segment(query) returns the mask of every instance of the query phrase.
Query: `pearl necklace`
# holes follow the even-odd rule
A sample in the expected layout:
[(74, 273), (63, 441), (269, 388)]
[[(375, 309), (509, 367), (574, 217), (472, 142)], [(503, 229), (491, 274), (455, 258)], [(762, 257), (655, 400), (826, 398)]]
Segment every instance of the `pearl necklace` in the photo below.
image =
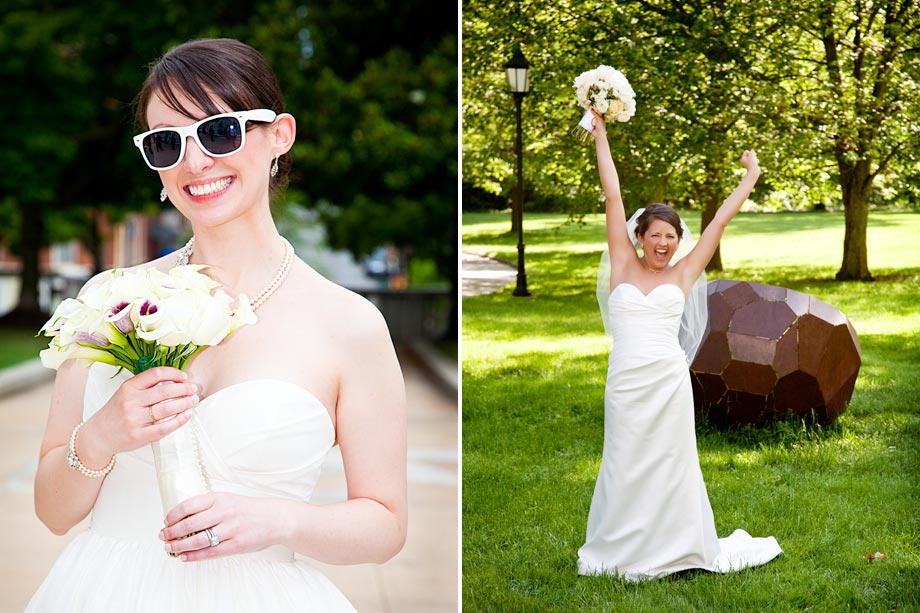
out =
[[(254, 311), (266, 301), (281, 286), (289, 272), (294, 260), (295, 256), (294, 250), (289, 241), (282, 236), (281, 239), (285, 246), (285, 254), (280, 267), (276, 274), (266, 287), (261, 290), (251, 301), (251, 306)], [(185, 246), (180, 249), (175, 265), (178, 266), (188, 265), (190, 256), (193, 254), (193, 247), (195, 239), (193, 235)]]

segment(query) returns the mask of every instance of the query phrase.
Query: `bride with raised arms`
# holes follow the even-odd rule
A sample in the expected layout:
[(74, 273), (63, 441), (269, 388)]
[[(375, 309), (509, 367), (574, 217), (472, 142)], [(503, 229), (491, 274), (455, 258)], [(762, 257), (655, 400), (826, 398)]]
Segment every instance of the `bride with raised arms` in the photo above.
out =
[[(195, 356), (185, 371), (160, 366), (134, 376), (98, 362), (87, 368), (68, 360), (58, 369), (35, 482), (35, 506), (38, 517), (56, 534), (64, 534), (92, 513), (91, 525), (68, 545), (33, 598), (27, 611), (148, 611), (152, 612), (353, 611), (353, 607), (331, 581), (294, 553), (330, 564), (384, 563), (402, 548), (407, 532), (405, 395), (402, 377), (385, 321), (369, 301), (326, 280), (297, 256), (273, 224), (269, 198), (287, 176), (296, 129), (294, 117), (286, 112), (274, 74), (257, 50), (232, 39), (190, 41), (169, 51), (153, 66), (138, 98), (137, 113), (143, 132), (134, 139), (146, 164), (158, 173), (163, 195), (190, 221), (195, 237), (181, 251), (142, 265), (166, 271), (179, 264), (209, 264), (205, 270), (232, 296), (250, 296), (258, 321)], [(201, 460), (212, 491), (186, 499), (163, 516), (150, 445), (189, 421), (193, 412), (199, 424)], [(326, 454), (336, 444), (340, 448), (347, 484), (347, 500), (324, 505), (309, 502)]]
[[(688, 365), (698, 348), (706, 322), (705, 268), (728, 225), (752, 190), (760, 174), (756, 153), (745, 150), (740, 161), (746, 172), (737, 188), (730, 194), (694, 246), (688, 228), (669, 205), (651, 204), (627, 221), (616, 169), (610, 150), (604, 118), (595, 112), (593, 132), (600, 176), (606, 199), (606, 223), (609, 259), (605, 253), (598, 276), (598, 296), (606, 327), (612, 338), (605, 395), (605, 422), (603, 456), (588, 517), (586, 542), (578, 551), (579, 575), (615, 575), (634, 582), (695, 568), (722, 573), (765, 563), (782, 553), (774, 537), (754, 538), (742, 529), (718, 539), (696, 447), (693, 398)], [(684, 255), (675, 260), (679, 247)]]

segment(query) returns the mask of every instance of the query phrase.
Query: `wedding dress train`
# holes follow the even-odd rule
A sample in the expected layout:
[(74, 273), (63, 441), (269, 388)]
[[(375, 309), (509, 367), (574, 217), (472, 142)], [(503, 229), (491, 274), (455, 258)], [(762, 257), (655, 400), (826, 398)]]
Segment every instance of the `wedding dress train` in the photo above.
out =
[(678, 344), (678, 330), (685, 299), (681, 288), (670, 283), (656, 287), (646, 296), (635, 286), (624, 283), (615, 287), (608, 300), (613, 339), (605, 395), (605, 428), (602, 460), (588, 517), (586, 543), (579, 549), (578, 572), (583, 575), (612, 574), (635, 582), (692, 568), (723, 572), (766, 563), (782, 552), (774, 537), (754, 538), (741, 529), (721, 540), (717, 537), (711, 508), (700, 468), (695, 438), (693, 397), (685, 353)]
[[(258, 552), (187, 563), (168, 556), (157, 536), (163, 525), (163, 513), (150, 447), (146, 446), (131, 452), (119, 454), (114, 470), (105, 478), (93, 509), (90, 527), (69, 543), (28, 605), (27, 611), (137, 612), (182, 613), (277, 611), (355, 611), (351, 605), (330, 580), (284, 546), (273, 546)], [(200, 425), (200, 450), (212, 490), (250, 496), (308, 500), (319, 477), (323, 461), (334, 441), (335, 432), (326, 409), (313, 394), (293, 383), (271, 379), (257, 379), (232, 385), (204, 398), (196, 409)], [(84, 420), (99, 410), (128, 375), (112, 376), (117, 370), (99, 363), (92, 365), (84, 398)]]

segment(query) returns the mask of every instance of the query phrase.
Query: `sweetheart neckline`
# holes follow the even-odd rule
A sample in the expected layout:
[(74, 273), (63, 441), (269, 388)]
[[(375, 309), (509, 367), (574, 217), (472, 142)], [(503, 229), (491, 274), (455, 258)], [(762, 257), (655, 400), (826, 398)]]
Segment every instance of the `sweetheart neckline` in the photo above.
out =
[[(298, 390), (316, 403), (322, 410), (335, 437), (336, 428), (330, 410), (326, 406), (313, 392), (301, 385), (288, 380), (268, 377), (259, 377), (229, 384), (217, 390), (201, 399), (198, 406), (200, 407), (211, 398), (231, 389), (246, 385), (258, 383), (271, 383), (276, 384), (280, 383), (294, 388)], [(108, 365), (102, 362), (92, 362), (89, 367), (90, 372), (96, 367), (103, 368), (110, 368), (116, 372), (110, 376), (102, 375), (111, 381), (117, 378), (123, 378), (126, 380), (134, 376), (126, 369)]]
[(647, 298), (657, 290), (666, 286), (671, 286), (677, 288), (686, 301), (683, 290), (677, 284), (671, 283), (663, 283), (654, 287), (647, 293), (643, 293), (641, 289), (637, 286), (629, 282), (622, 282), (612, 289), (610, 296), (621, 286), (629, 286), (635, 289), (639, 294), (645, 298)]
[(301, 392), (314, 401), (323, 409), (323, 412), (329, 420), (332, 425), (332, 420), (329, 409), (326, 406), (314, 393), (301, 385), (287, 380), (267, 377), (250, 379), (241, 381), (227, 385), (209, 394), (200, 401), (199, 406), (210, 399), (228, 390), (246, 385), (258, 383), (269, 383), (276, 384), (280, 383), (294, 388)]
[(286, 379), (275, 379), (271, 377), (258, 377), (254, 379), (248, 379), (227, 385), (209, 394), (200, 400), (198, 404), (199, 408), (206, 402), (212, 398), (228, 390), (238, 387), (255, 383), (271, 383), (273, 384), (282, 383), (299, 391), (318, 404), (329, 423), (329, 427), (332, 428), (332, 436), (335, 437), (335, 422), (332, 421), (332, 417), (328, 408), (318, 396), (300, 384)]
[(199, 403), (199, 408), (210, 399), (224, 392), (234, 388), (256, 383), (269, 383), (276, 384), (280, 383), (294, 388), (304, 394), (310, 399), (314, 401), (322, 409), (322, 413), (325, 417), (333, 433), (334, 439), (336, 435), (336, 429), (329, 410), (323, 402), (311, 391), (299, 384), (287, 380), (267, 377), (250, 379), (241, 381), (227, 385), (221, 388), (201, 399)]

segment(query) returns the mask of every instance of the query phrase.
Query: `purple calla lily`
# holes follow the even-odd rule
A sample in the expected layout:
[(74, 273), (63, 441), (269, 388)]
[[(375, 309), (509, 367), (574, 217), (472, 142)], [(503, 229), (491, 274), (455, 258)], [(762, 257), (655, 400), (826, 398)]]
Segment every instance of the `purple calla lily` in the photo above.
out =
[(77, 332), (74, 336), (74, 341), (78, 343), (83, 343), (95, 345), (101, 347), (105, 347), (111, 344), (107, 339), (95, 336), (86, 332)]
[(130, 309), (131, 303), (127, 302), (120, 302), (108, 313), (107, 320), (115, 326), (121, 333), (126, 335), (134, 330), (134, 324), (130, 316)]

